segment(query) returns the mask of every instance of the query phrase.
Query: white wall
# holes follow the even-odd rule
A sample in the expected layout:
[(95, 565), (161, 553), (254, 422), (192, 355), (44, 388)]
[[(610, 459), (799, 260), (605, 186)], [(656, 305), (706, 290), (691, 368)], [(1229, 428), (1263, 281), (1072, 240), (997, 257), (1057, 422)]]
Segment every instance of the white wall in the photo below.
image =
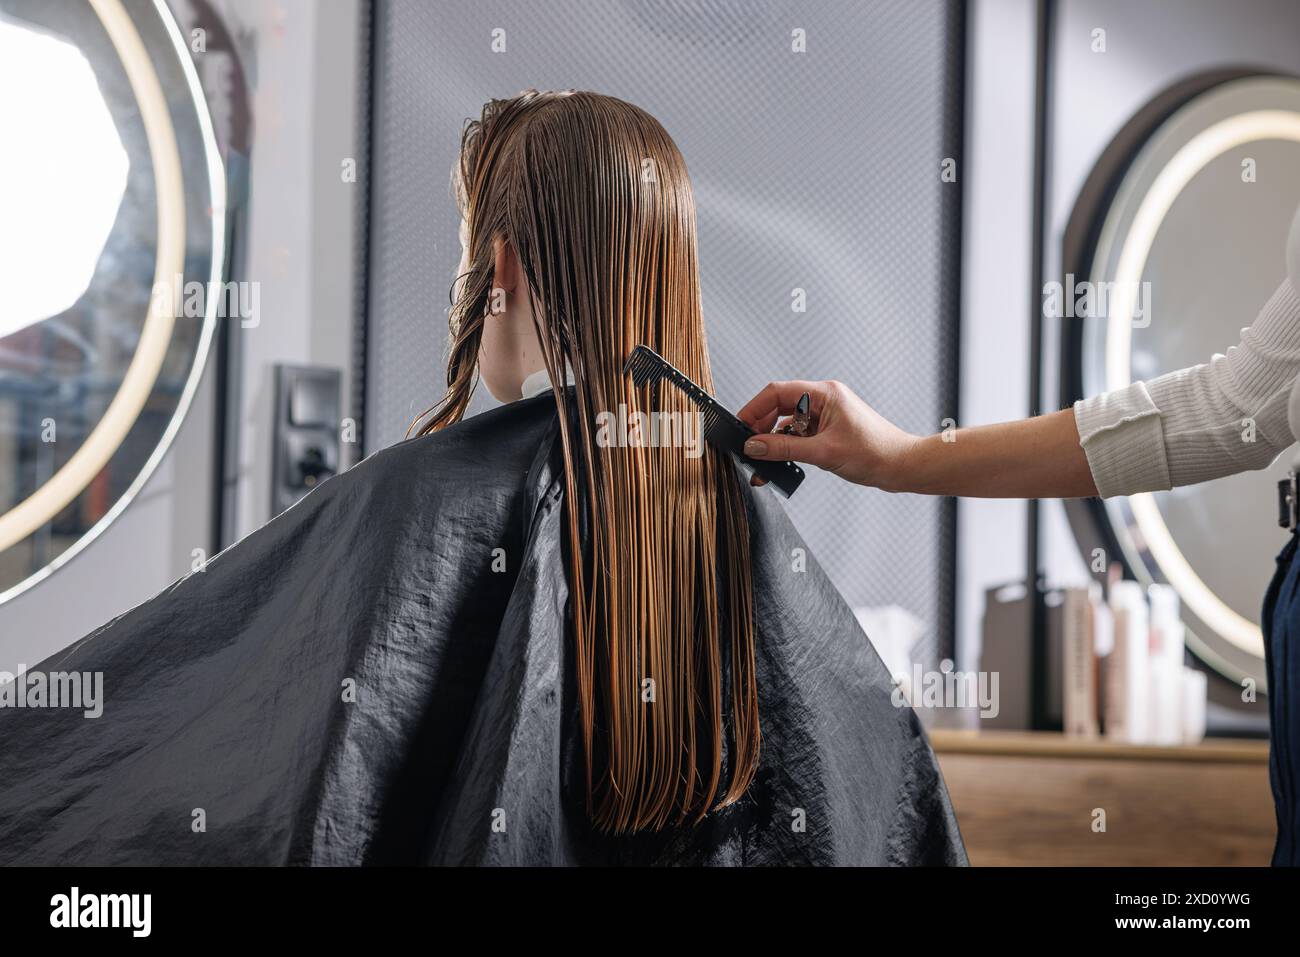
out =
[(358, 93), (356, 86), (360, 46), (360, 0), (276, 0), (234, 0), (229, 4), (256, 25), (260, 38), (254, 99), (255, 121), (246, 268), (247, 278), (262, 283), (260, 324), (241, 331), (243, 378), (236, 526), (236, 539), (265, 523), (270, 517), (274, 367), (277, 363), (318, 364), (343, 369), (344, 416), (351, 414), (347, 404), (355, 284), (353, 246), (356, 191), (364, 188), (364, 177), (346, 184), (341, 174), (344, 158), (357, 158)]
[[(964, 187), (960, 425), (968, 426), (1022, 418), (1029, 412), (1029, 332), (1032, 315), (1029, 297), (1031, 254), (1036, 5), (1032, 0), (974, 0), (968, 12), (966, 154)], [(958, 506), (957, 652), (959, 668), (977, 668), (985, 589), (1024, 578), (1026, 557), (1027, 511), (1024, 501), (961, 499)]]

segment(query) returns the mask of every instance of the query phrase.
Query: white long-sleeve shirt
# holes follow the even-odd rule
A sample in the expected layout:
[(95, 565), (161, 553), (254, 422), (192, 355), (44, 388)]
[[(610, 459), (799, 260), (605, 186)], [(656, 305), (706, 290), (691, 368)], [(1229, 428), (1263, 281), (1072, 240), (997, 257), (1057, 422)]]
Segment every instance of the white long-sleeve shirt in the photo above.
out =
[(1288, 422), (1288, 405), (1292, 389), (1300, 375), (1300, 213), (1297, 209), (1288, 244), (1288, 278), (1283, 281), (1250, 327), (1242, 330), (1240, 343), (1205, 363), (1076, 402), (1074, 412), (1082, 446), (1100, 496), (1105, 497), (1168, 489), (1267, 466), (1295, 440)]

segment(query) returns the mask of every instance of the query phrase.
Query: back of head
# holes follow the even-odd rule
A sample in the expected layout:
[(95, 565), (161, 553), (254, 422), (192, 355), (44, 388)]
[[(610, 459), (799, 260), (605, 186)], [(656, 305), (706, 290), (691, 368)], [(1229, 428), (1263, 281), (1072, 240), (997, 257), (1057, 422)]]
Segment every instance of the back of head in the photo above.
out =
[[(673, 388), (636, 388), (621, 369), (635, 345), (645, 343), (706, 389), (712, 386), (700, 304), (693, 195), (683, 158), (664, 129), (651, 115), (619, 99), (587, 92), (527, 92), (511, 99), (491, 101), (464, 132), (456, 192), (468, 227), (468, 272), (461, 279), (451, 313), (452, 338), (447, 394), (420, 431), (433, 431), (460, 420), (474, 388), (480, 337), (493, 300), (494, 238), (505, 240), (518, 256), (532, 301), (537, 333), (559, 409), (565, 475), (571, 619), (587, 769), (588, 810), (599, 827), (618, 832), (692, 821), (742, 796), (757, 767), (759, 743), (748, 533), (739, 478), (731, 462), (711, 447), (683, 442), (698, 421), (689, 402)], [(601, 426), (623, 407), (626, 421), (670, 423), (677, 442), (643, 435), (613, 443)]]

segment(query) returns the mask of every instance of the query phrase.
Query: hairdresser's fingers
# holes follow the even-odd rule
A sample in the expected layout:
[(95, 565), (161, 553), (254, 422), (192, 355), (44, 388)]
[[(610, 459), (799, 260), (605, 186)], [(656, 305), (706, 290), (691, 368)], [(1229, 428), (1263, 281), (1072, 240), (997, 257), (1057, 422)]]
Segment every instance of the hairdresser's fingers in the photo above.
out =
[(908, 472), (912, 451), (920, 439), (900, 429), (878, 413), (846, 386), (835, 382), (815, 383), (773, 383), (771, 395), (753, 403), (759, 412), (757, 424), (766, 425), (777, 420), (761, 411), (774, 400), (780, 406), (794, 391), (808, 391), (819, 414), (815, 434), (802, 436), (779, 433), (755, 435), (746, 442), (745, 453), (752, 458), (767, 460), (792, 460), (815, 465), (848, 481), (889, 490), (900, 490), (912, 487)]
[[(775, 431), (784, 432), (793, 431), (796, 424), (794, 417), (784, 416), (777, 422)], [(816, 434), (819, 430), (820, 417), (814, 413), (809, 413), (807, 430), (803, 434), (809, 436)], [(793, 434), (799, 434), (796, 430)]]
[(738, 417), (757, 432), (769, 432), (780, 416), (793, 414), (803, 394), (808, 392), (810, 399), (810, 412), (815, 416), (819, 416), (823, 408), (832, 400), (834, 383), (795, 380), (769, 383), (737, 413)]
[[(767, 480), (756, 473), (750, 476), (750, 485), (756, 487), (761, 487), (767, 484)], [(792, 423), (792, 419), (787, 417), (777, 423), (777, 432), (784, 432), (786, 426)], [(810, 423), (808, 435), (815, 434), (817, 430), (816, 427), (816, 420), (812, 419)]]
[(808, 393), (810, 397), (810, 410), (820, 410), (824, 403), (823, 383), (795, 380), (770, 383), (740, 410), (737, 417), (759, 432), (769, 432), (780, 416), (793, 414), (803, 394)]
[[(761, 487), (767, 484), (767, 480), (755, 473), (750, 476), (750, 485), (754, 487)], [(810, 416), (809, 430), (806, 434), (810, 436), (815, 435), (818, 431), (818, 421), (817, 416)], [(783, 433), (786, 426), (793, 423), (793, 418), (785, 417), (777, 425), (777, 433)]]
[(821, 436), (811, 436), (805, 437), (775, 433), (757, 435), (747, 440), (744, 446), (744, 453), (751, 458), (770, 461), (796, 461), (823, 467), (831, 466), (829, 443)]

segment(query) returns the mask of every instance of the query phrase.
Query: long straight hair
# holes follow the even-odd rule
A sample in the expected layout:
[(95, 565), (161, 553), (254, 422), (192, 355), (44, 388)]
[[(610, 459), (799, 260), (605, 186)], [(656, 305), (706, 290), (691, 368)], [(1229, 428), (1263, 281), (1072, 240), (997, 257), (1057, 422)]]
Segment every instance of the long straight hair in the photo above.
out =
[(682, 447), (618, 447), (597, 439), (600, 413), (694, 414), (688, 401), (673, 388), (636, 388), (621, 370), (633, 347), (644, 342), (705, 388), (712, 388), (700, 299), (693, 195), (683, 157), (663, 127), (646, 112), (618, 99), (588, 92), (530, 92), (486, 104), (479, 119), (467, 122), (454, 182), (468, 230), (468, 271), (454, 286), (446, 395), (411, 427), (416, 435), (436, 431), (461, 420), (475, 385), (480, 338), (494, 289), (494, 236), (511, 245), (521, 264), (558, 410), (564, 470), (571, 627), (586, 766), (587, 811), (598, 828), (617, 833), (691, 822), (739, 799), (754, 778), (760, 747), (748, 527), (735, 466), (709, 445), (695, 457)]

